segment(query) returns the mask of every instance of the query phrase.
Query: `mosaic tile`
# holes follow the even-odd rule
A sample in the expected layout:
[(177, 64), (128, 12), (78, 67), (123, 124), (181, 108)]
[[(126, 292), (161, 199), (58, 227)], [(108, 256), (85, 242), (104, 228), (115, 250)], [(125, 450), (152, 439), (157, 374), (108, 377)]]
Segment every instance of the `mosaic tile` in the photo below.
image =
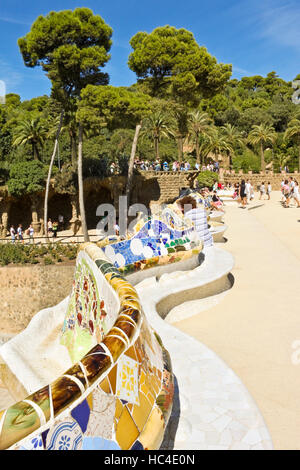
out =
[(64, 421), (60, 421), (49, 431), (46, 442), (47, 450), (78, 450), (82, 447), (83, 436), (79, 424), (73, 419), (70, 418)]
[[(154, 450), (158, 448), (163, 438), (164, 430), (164, 421), (162, 413), (158, 408), (154, 408), (151, 413), (143, 430), (139, 437), (139, 441), (145, 450)], [(155, 432), (152, 431), (155, 429)]]
[(103, 438), (104, 437), (84, 437), (83, 441), (82, 450), (108, 450), (110, 451), (121, 450), (119, 446), (115, 441)]
[(122, 414), (120, 418), (116, 427), (116, 439), (118, 443), (123, 450), (128, 450), (136, 440), (139, 435), (139, 431), (134, 422), (129, 412), (124, 406)]
[(116, 395), (120, 398), (126, 400), (131, 403), (137, 404), (139, 403), (138, 396), (138, 371), (139, 367), (137, 362), (127, 356), (123, 356), (119, 361), (118, 365), (117, 374), (117, 380)]
[(85, 433), (89, 421), (90, 413), (90, 409), (87, 400), (85, 400), (82, 402), (76, 407), (71, 411), (71, 415), (77, 422), (80, 426), (81, 429), (83, 433)]
[(139, 393), (139, 405), (135, 405), (131, 414), (134, 421), (140, 431), (142, 431), (145, 425), (150, 413), (152, 409), (152, 406), (147, 399), (143, 393)]
[(22, 444), (19, 449), (20, 450), (44, 450), (44, 447), (42, 437), (39, 435), (22, 443)]

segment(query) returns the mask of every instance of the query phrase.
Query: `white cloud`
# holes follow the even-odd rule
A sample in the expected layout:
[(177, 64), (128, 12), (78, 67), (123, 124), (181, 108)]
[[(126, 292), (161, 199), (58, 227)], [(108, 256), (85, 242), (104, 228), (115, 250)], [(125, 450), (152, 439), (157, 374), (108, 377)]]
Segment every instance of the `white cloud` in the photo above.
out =
[(268, 1), (265, 2), (264, 8), (261, 13), (262, 28), (260, 36), (272, 39), (276, 43), (300, 49), (300, 5), (293, 1), (275, 1), (273, 0), (272, 3)]
[(16, 18), (4, 17), (0, 16), (0, 22), (4, 22), (14, 24), (29, 25), (29, 27), (31, 23), (27, 22), (23, 21), (25, 20), (20, 20)]
[(7, 93), (10, 93), (13, 88), (17, 86), (23, 81), (23, 77), (21, 73), (0, 57), (0, 80), (2, 80), (5, 84)]

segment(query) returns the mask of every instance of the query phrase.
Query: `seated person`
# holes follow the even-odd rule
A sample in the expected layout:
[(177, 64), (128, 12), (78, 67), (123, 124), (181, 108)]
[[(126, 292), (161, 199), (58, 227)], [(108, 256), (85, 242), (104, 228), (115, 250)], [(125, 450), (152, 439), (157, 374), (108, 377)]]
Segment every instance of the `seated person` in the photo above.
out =
[(212, 198), (211, 205), (216, 211), (222, 210), (223, 203), (219, 197), (217, 195), (217, 191), (214, 191), (213, 194)]

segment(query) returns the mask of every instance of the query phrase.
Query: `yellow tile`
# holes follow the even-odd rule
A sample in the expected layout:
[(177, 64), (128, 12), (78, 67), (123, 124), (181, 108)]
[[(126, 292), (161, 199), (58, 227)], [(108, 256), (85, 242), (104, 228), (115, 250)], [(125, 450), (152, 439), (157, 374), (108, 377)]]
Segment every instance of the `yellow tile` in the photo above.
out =
[(147, 397), (151, 404), (153, 406), (155, 402), (155, 397), (149, 392), (147, 396)]
[(117, 366), (115, 366), (111, 371), (108, 376), (112, 391), (113, 394), (117, 393), (116, 392), (116, 382)]
[(147, 397), (147, 395), (149, 392), (149, 388), (143, 383), (142, 385), (141, 383), (140, 390), (144, 393)]
[(132, 414), (134, 421), (138, 427), (141, 432), (143, 428), (151, 411), (152, 407), (151, 405), (145, 396), (141, 393), (139, 393), (139, 398), (140, 404), (139, 406), (135, 405)]
[(135, 441), (139, 435), (139, 432), (129, 412), (125, 406), (123, 412), (121, 416), (117, 425), (116, 434), (116, 439), (118, 443), (122, 450), (129, 450), (132, 445)]
[(123, 405), (122, 403), (118, 398), (116, 402), (115, 417), (117, 419), (119, 419), (123, 411), (124, 406)]
[(105, 378), (99, 385), (99, 386), (105, 393), (110, 394), (111, 392), (109, 382), (107, 378)]
[(145, 450), (157, 450), (160, 446), (163, 439), (164, 433), (164, 421), (163, 416), (160, 410), (156, 406), (152, 411), (142, 432), (139, 437), (139, 440), (143, 446)]
[(139, 378), (139, 383), (141, 384), (145, 383), (146, 376), (143, 370), (143, 369), (140, 368), (140, 372), (141, 370)]
[(93, 410), (93, 395), (92, 392), (89, 396), (88, 394), (87, 400), (90, 410)]
[(135, 351), (134, 347), (130, 347), (132, 348), (128, 349), (128, 351), (126, 351), (125, 355), (131, 358), (137, 362), (138, 362), (138, 361)]

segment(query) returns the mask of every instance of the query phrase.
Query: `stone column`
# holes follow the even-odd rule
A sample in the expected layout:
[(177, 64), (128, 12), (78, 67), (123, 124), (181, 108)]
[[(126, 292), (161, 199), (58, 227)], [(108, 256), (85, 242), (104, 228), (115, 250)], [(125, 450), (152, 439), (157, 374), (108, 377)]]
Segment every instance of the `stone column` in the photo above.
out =
[(31, 198), (31, 202), (32, 220), (32, 224), (35, 234), (39, 234), (41, 230), (41, 222), (39, 218), (38, 208), (39, 204), (39, 197), (36, 195), (32, 195)]
[(8, 223), (9, 213), (11, 205), (11, 202), (7, 201), (6, 201), (3, 199), (0, 204), (1, 216), (1, 230), (0, 228), (1, 234), (1, 238), (6, 238), (8, 229)]
[(70, 196), (70, 200), (72, 211), (72, 217), (70, 221), (69, 222), (71, 230), (72, 230), (74, 235), (76, 235), (81, 227), (81, 222), (80, 218), (78, 214), (78, 198), (77, 194), (76, 194)]

